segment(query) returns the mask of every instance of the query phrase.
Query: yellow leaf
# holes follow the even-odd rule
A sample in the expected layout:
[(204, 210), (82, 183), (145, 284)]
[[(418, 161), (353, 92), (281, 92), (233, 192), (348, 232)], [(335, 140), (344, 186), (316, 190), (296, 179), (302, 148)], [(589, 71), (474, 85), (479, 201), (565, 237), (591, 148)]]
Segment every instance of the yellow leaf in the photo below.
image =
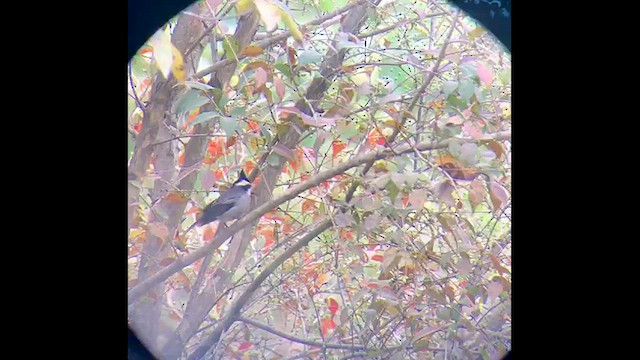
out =
[(235, 87), (239, 82), (239, 77), (237, 75), (233, 75), (229, 81), (229, 85), (232, 87)]
[(184, 63), (182, 55), (178, 49), (171, 43), (172, 57), (172, 61), (171, 70), (174, 76), (180, 84), (184, 83), (186, 77), (186, 73), (184, 67)]
[(260, 55), (264, 53), (264, 51), (261, 47), (254, 45), (250, 45), (241, 50), (240, 54), (250, 57), (254, 57)]
[(506, 118), (510, 117), (511, 115), (511, 104), (509, 103), (502, 103), (500, 107), (501, 107), (502, 116)]
[(281, 13), (282, 19), (284, 23), (291, 33), (292, 37), (297, 41), (299, 42), (303, 42), (304, 38), (302, 33), (299, 28), (298, 25), (287, 11), (283, 9), (280, 9)]
[(236, 4), (236, 10), (238, 14), (238, 15), (242, 15), (246, 13), (247, 13), (255, 8), (253, 1), (254, 0), (239, 0)]
[(484, 28), (480, 27), (477, 27), (468, 33), (468, 39), (469, 41), (473, 41), (483, 35), (486, 31)]

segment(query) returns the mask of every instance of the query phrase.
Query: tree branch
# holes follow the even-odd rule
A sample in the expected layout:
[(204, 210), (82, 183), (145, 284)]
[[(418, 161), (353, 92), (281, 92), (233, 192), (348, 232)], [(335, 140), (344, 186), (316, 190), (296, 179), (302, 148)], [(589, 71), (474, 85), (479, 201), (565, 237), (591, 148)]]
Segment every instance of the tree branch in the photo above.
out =
[(334, 344), (307, 340), (295, 337), (291, 335), (274, 329), (265, 324), (263, 324), (257, 321), (246, 318), (247, 317), (237, 316), (236, 320), (246, 323), (275, 335), (286, 339), (294, 342), (310, 346), (314, 346), (329, 349), (359, 350), (365, 349), (366, 347), (362, 345)]
[[(295, 198), (301, 193), (311, 188), (319, 185), (324, 181), (341, 174), (350, 169), (366, 163), (414, 151), (413, 146), (406, 144), (394, 149), (380, 149), (357, 156), (332, 168), (317, 174), (304, 182), (289, 188), (287, 192), (256, 208), (240, 219), (229, 227), (217, 232), (213, 240), (198, 250), (188, 255), (178, 258), (170, 265), (141, 282), (128, 292), (128, 303), (130, 304), (134, 302), (156, 284), (160, 283), (182, 269), (220, 246), (227, 239), (253, 221), (285, 202)], [(454, 140), (471, 143), (476, 143), (488, 140), (494, 140), (499, 141), (511, 139), (511, 131), (505, 131), (486, 136), (479, 140), (468, 138), (451, 138), (438, 142), (425, 142), (415, 145), (416, 149), (422, 152), (446, 148)]]

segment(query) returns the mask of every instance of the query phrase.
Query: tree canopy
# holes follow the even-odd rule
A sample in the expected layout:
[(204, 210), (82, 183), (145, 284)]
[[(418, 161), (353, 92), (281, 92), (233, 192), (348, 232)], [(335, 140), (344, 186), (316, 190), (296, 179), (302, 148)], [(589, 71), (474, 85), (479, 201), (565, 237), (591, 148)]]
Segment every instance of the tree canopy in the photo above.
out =
[[(484, 28), (446, 1), (297, 0), (284, 3), (274, 0), (205, 0), (194, 3), (162, 27), (133, 57), (128, 68), (128, 128), (129, 324), (160, 359), (309, 359), (391, 358), (396, 359), (497, 359), (511, 347), (511, 55)], [(215, 200), (236, 179), (241, 169), (253, 180), (252, 211), (226, 227), (215, 222), (186, 232), (205, 205)]]

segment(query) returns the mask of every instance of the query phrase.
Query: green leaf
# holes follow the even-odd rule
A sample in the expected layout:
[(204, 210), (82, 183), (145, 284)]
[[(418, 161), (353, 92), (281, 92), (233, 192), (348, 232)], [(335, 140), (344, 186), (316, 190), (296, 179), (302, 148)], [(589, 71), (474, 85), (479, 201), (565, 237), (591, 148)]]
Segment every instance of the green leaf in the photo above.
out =
[(314, 50), (307, 50), (299, 54), (298, 62), (300, 65), (304, 65), (312, 63), (318, 64), (322, 61), (323, 57), (320, 53)]
[(458, 97), (452, 94), (447, 97), (447, 103), (452, 106), (456, 108), (463, 109), (467, 107), (467, 103)]
[(185, 85), (190, 88), (201, 90), (205, 91), (215, 89), (215, 88), (207, 84), (202, 83), (195, 81), (185, 81)]
[(442, 89), (443, 91), (446, 96), (448, 96), (454, 91), (455, 91), (459, 84), (458, 83), (458, 82), (451, 81), (447, 81), (443, 83)]
[(316, 133), (312, 133), (312, 134), (306, 137), (301, 143), (302, 146), (311, 148), (312, 147), (313, 147), (316, 141), (317, 136)]
[(509, 85), (511, 82), (511, 69), (509, 68), (507, 69), (505, 69), (499, 72), (498, 77), (502, 85)]
[(457, 158), (459, 157), (462, 151), (462, 145), (461, 141), (456, 139), (452, 139), (449, 143), (448, 145), (448, 149), (451, 155)]
[(280, 165), (280, 157), (275, 154), (272, 154), (268, 156), (267, 159), (268, 164), (275, 167), (279, 167)]
[(232, 136), (235, 132), (236, 131), (240, 129), (240, 124), (238, 120), (234, 117), (221, 117), (220, 122), (220, 127), (227, 135), (228, 136)]
[(239, 47), (237, 42), (235, 38), (233, 37), (225, 37), (223, 40), (223, 48), (225, 52), (225, 56), (227, 59), (234, 60), (239, 52)]
[(232, 108), (229, 112), (230, 115), (237, 118), (241, 118), (245, 116), (246, 112), (246, 107), (242, 106), (243, 107), (236, 107)]
[(291, 73), (290, 69), (289, 64), (285, 63), (277, 63), (275, 66), (275, 68), (281, 72), (281, 73), (289, 78), (291, 78)]
[(338, 8), (341, 8), (345, 6), (347, 2), (347, 0), (320, 0), (319, 4), (321, 10), (327, 12), (331, 12)]
[(396, 199), (400, 189), (398, 187), (393, 181), (389, 181), (386, 186), (386, 190), (387, 190), (392, 201), (396, 201), (394, 200)]
[(215, 111), (210, 111), (212, 112), (207, 112), (201, 113), (195, 118), (193, 120), (190, 125), (193, 126), (208, 121), (217, 117), (220, 117), (221, 115), (219, 112)]
[(458, 87), (458, 93), (460, 94), (461, 98), (465, 103), (469, 103), (469, 101), (471, 97), (474, 93), (476, 88), (475, 84), (471, 81), (469, 80), (464, 80), (462, 81), (461, 81)]
[(174, 111), (177, 115), (185, 112), (190, 112), (203, 105), (209, 102), (209, 99), (201, 94), (199, 90), (192, 89), (186, 92), (180, 99), (177, 103)]

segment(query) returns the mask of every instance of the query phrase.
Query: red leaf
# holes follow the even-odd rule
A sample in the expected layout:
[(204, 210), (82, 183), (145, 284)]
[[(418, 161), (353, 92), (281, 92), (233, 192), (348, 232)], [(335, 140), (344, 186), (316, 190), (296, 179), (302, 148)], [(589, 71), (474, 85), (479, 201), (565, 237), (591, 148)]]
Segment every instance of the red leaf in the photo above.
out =
[(325, 335), (329, 332), (327, 331), (334, 329), (336, 326), (336, 324), (332, 318), (326, 318), (322, 320), (322, 334)]
[(335, 316), (339, 309), (339, 306), (336, 300), (332, 298), (327, 298), (325, 301), (327, 304), (329, 310), (332, 315), (332, 317)]
[(383, 256), (379, 254), (378, 254), (371, 256), (371, 260), (378, 261), (378, 262), (382, 262), (383, 260)]
[(241, 344), (240, 344), (238, 348), (238, 351), (244, 351), (250, 349), (253, 345), (253, 343), (251, 342), (245, 342)]
[(334, 141), (332, 144), (332, 158), (334, 158), (343, 150), (347, 147), (347, 144), (343, 142), (339, 141)]

